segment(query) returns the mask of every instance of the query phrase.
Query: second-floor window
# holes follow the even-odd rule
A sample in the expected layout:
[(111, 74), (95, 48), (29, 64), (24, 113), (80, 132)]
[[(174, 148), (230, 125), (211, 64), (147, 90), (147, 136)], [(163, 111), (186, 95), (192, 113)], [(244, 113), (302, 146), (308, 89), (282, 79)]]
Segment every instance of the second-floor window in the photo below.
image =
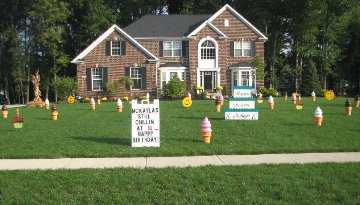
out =
[(216, 53), (215, 49), (215, 45), (212, 41), (208, 40), (207, 40), (201, 44), (201, 59), (215, 59)]
[(166, 57), (180, 57), (182, 54), (182, 42), (180, 41), (164, 41), (163, 44), (163, 56)]
[(246, 57), (250, 57), (252, 53), (252, 42), (250, 41), (235, 41), (234, 44), (234, 56)]
[(116, 56), (121, 55), (121, 41), (111, 41), (111, 54), (112, 56)]

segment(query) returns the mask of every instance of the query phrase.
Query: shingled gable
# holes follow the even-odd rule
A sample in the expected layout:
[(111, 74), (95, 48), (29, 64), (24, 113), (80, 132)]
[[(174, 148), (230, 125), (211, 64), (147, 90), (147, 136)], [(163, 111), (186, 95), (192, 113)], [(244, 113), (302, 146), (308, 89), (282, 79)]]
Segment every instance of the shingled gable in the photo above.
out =
[(116, 31), (123, 35), (123, 36), (141, 50), (149, 57), (148, 61), (150, 62), (155, 61), (155, 62), (159, 61), (159, 59), (144, 47), (133, 38), (129, 35), (122, 29), (116, 25), (115, 24), (112, 26), (100, 36), (84, 50), (77, 56), (71, 61), (71, 63), (78, 64), (83, 63), (83, 60), (81, 60), (99, 44), (109, 36), (112, 32)]
[(200, 31), (206, 26), (209, 26), (209, 21), (210, 23), (226, 10), (230, 11), (230, 12), (246, 25), (255, 33), (257, 34), (260, 40), (266, 41), (268, 38), (254, 26), (241, 15), (235, 10), (230, 6), (227, 4), (223, 7), (213, 15), (206, 21), (204, 22), (198, 27), (189, 34), (188, 33), (187, 38), (192, 38)]

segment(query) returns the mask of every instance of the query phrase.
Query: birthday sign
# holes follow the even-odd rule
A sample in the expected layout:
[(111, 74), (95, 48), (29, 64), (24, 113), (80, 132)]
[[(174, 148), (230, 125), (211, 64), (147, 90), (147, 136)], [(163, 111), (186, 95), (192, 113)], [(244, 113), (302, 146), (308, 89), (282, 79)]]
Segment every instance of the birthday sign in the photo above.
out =
[(254, 90), (254, 88), (249, 86), (233, 86), (233, 97), (235, 98), (231, 98), (229, 102), (229, 109), (225, 109), (225, 120), (258, 120), (259, 118), (259, 110), (255, 109), (255, 98), (252, 98)]
[(137, 100), (132, 100), (132, 106), (131, 110), (132, 114), (132, 147), (160, 147), (160, 120), (159, 113), (160, 115), (159, 104), (159, 100), (155, 98), (153, 104), (138, 104)]
[(254, 109), (255, 107), (255, 100), (252, 98), (248, 98), (248, 100), (234, 99), (230, 99), (229, 104), (229, 108), (232, 109)]
[(225, 120), (258, 120), (258, 115), (259, 111), (255, 109), (248, 109), (250, 110), (240, 109), (235, 110), (233, 109), (225, 109)]
[(251, 87), (243, 86), (234, 86), (233, 89), (233, 97), (236, 98), (248, 98), (252, 97), (252, 92)]

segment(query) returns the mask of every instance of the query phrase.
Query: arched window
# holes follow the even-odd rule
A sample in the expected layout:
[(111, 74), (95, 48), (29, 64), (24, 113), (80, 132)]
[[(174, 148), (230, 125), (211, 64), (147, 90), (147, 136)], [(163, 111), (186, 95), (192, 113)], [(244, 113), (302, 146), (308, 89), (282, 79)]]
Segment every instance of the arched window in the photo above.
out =
[(211, 40), (208, 40), (204, 41), (201, 45), (201, 59), (215, 59), (216, 55), (215, 45), (214, 42), (210, 41)]

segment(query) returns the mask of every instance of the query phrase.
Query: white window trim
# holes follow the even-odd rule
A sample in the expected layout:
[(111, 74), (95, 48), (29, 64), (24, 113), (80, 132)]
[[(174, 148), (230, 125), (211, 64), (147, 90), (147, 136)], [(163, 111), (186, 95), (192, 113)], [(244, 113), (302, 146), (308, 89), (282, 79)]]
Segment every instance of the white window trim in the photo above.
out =
[[(121, 40), (111, 40), (110, 43), (110, 52), (111, 56), (121, 56), (122, 55), (122, 51), (121, 46), (122, 48), (122, 44)], [(119, 41), (119, 54), (117, 55), (113, 55), (113, 41)]]
[(129, 73), (130, 71), (129, 75), (130, 73), (130, 78), (133, 79), (139, 79), (139, 78), (133, 78), (131, 77), (131, 73), (132, 69), (137, 68), (135, 69), (140, 69), (139, 72), (140, 72), (140, 88), (133, 88), (132, 84), (130, 87), (130, 90), (135, 90), (133, 91), (141, 90), (143, 82), (142, 81), (141, 67), (130, 67)]
[[(163, 57), (181, 57), (182, 55), (182, 41), (163, 41)], [(179, 43), (180, 45), (180, 52), (179, 56), (175, 56), (174, 53), (174, 43)], [(165, 55), (165, 43), (171, 43), (171, 55)], [(169, 48), (167, 51), (170, 50)], [(178, 50), (177, 48), (176, 50)]]
[(103, 68), (95, 67), (96, 68), (91, 68), (91, 87), (92, 85), (91, 89), (92, 88), (91, 90), (93, 91), (103, 91), (104, 88), (100, 89), (96, 89), (96, 90), (94, 88), (94, 82), (93, 84), (94, 80), (94, 76), (93, 78), (94, 74), (94, 69), (100, 69), (101, 71), (101, 82), (103, 85), (104, 77), (104, 70)]
[(202, 83), (202, 79), (199, 77), (201, 77), (200, 74), (201, 71), (216, 71), (217, 78), (215, 87), (216, 87), (220, 86), (221, 82), (220, 81), (221, 77), (220, 79), (220, 68), (197, 68), (197, 86), (205, 86)]
[[(162, 89), (162, 82), (165, 81), (166, 81), (167, 84), (170, 80), (170, 72), (177, 72), (179, 77), (179, 73), (182, 72), (184, 72), (184, 79), (182, 81), (186, 82), (186, 74), (187, 74), (186, 72), (187, 68), (185, 67), (161, 67), (160, 70), (160, 83), (161, 81), (160, 85)], [(166, 74), (166, 79), (164, 80), (162, 74), (164, 71)]]
[[(252, 48), (253, 50), (252, 45), (252, 41), (247, 41), (243, 39), (240, 40), (242, 41), (234, 41), (233, 49), (234, 55), (234, 57), (246, 57), (251, 57), (252, 55), (252, 51), (253, 53)], [(244, 54), (245, 52), (244, 53), (245, 48), (244, 50), (244, 45), (243, 43), (245, 42), (249, 42), (250, 44), (250, 55), (248, 56), (247, 55), (245, 56)], [(236, 49), (235, 44), (237, 43), (235, 42), (240, 42), (241, 44), (240, 49)], [(235, 54), (235, 50), (241, 50), (241, 55), (237, 55)]]
[(215, 68), (216, 68), (220, 67), (218, 65), (218, 48), (219, 48), (218, 44), (216, 40), (208, 36), (207, 37), (200, 40), (198, 44), (198, 61), (199, 63), (202, 59), (201, 58), (201, 47), (202, 43), (208, 40), (212, 41), (215, 45)]
[[(254, 87), (256, 89), (256, 73), (254, 76), (253, 73), (256, 70), (250, 67), (231, 67), (228, 69), (231, 69), (231, 85), (234, 86), (234, 80), (233, 75), (236, 71), (239, 85), (236, 86), (242, 86), (240, 85), (242, 78), (240, 72), (244, 71), (248, 71), (249, 73), (249, 86)], [(252, 84), (254, 80), (255, 85), (252, 85)], [(255, 79), (253, 79), (253, 75), (254, 77)]]

